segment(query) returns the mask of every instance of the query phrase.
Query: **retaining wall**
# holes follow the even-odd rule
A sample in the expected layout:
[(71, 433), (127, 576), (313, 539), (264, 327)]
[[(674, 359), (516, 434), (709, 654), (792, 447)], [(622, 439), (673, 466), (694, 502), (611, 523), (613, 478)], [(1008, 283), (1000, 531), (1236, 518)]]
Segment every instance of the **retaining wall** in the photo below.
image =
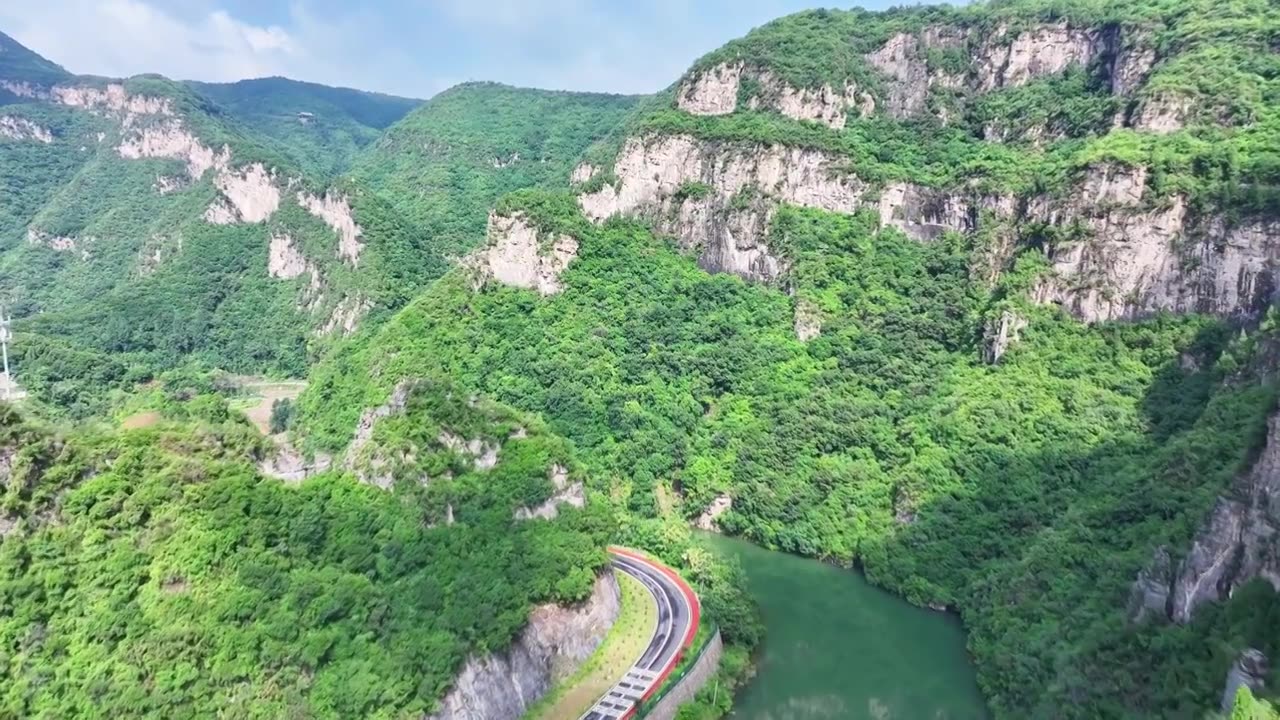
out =
[(659, 703), (642, 716), (645, 720), (674, 720), (679, 706), (694, 699), (697, 693), (715, 674), (718, 668), (722, 652), (722, 640), (718, 629), (707, 643), (699, 658), (678, 683), (668, 691)]

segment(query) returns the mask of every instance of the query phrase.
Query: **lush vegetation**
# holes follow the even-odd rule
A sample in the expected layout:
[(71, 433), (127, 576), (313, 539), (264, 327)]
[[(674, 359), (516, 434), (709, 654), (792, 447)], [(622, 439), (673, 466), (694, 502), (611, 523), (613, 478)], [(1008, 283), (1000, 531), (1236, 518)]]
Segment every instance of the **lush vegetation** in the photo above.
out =
[(1257, 700), (1247, 687), (1241, 687), (1237, 692), (1230, 716), (1230, 720), (1273, 720), (1280, 717), (1280, 713), (1269, 702)]
[(522, 89), (491, 83), (468, 83), (440, 93), (386, 132), (361, 159), (355, 172), (367, 185), (383, 193), (396, 210), (414, 226), (415, 231), (431, 238), (431, 252), (440, 257), (459, 256), (482, 242), (488, 212), (501, 195), (523, 188), (566, 187), (576, 159), (594, 142), (608, 136), (638, 101), (638, 97)]
[[(281, 206), (265, 224), (212, 225), (203, 213), (218, 197), (213, 171), (191, 183), (180, 160), (122, 158), (115, 148), (130, 131), (116, 117), (26, 99), (4, 110), (51, 132), (51, 144), (0, 136), (0, 251), (0, 297), (19, 321), (15, 363), (24, 387), (51, 408), (75, 418), (107, 413), (113, 394), (168, 369), (193, 364), (244, 373), (297, 378), (333, 342), (342, 313), (365, 307), (364, 323), (375, 324), (445, 271), (448, 257), (480, 242), (488, 209), (499, 194), (530, 185), (567, 185), (572, 160), (635, 102), (632, 98), (542, 92), (478, 85), (447, 92), (370, 146), (375, 136), (410, 110), (416, 101), (273, 78), (225, 85), (174, 83), (153, 75), (124, 80), (128, 93), (165, 98), (203, 144), (228, 149), (236, 166), (258, 161), (309, 193), (333, 192), (349, 199), (365, 247), (358, 270), (337, 258), (335, 232), (299, 206), (295, 192), (283, 192)], [(267, 271), (270, 238), (288, 235), (310, 266), (294, 279), (272, 278)], [(0, 79), (24, 81), (39, 56), (12, 42)], [(66, 76), (57, 79), (67, 84), (104, 88), (106, 79)], [(332, 177), (357, 162), (356, 179)], [(174, 191), (159, 191), (162, 177), (178, 184)]]
[[(514, 508), (549, 494), (546, 436), (530, 424), (528, 436), (505, 443), (502, 460), (491, 472), (476, 471), (469, 458), (453, 457), (454, 477), (420, 489), (425, 495), (389, 493), (333, 473), (293, 486), (257, 474), (250, 462), (261, 452), (259, 435), (215, 394), (170, 401), (165, 422), (145, 430), (63, 438), (25, 422), (6, 407), (0, 420), (5, 464), (4, 540), (0, 543), (0, 658), (7, 681), (0, 693), (0, 714), (15, 717), (121, 716), (398, 717), (426, 712), (445, 691), (466, 654), (502, 650), (524, 623), (532, 603), (579, 600), (588, 593), (613, 525), (601, 506), (580, 511), (566, 507), (555, 521), (514, 521)], [(408, 411), (422, 423), (431, 409), (446, 413), (434, 423), (478, 426), (489, 420), (444, 386), (419, 386)], [(454, 523), (431, 522), (429, 497), (447, 492)], [(518, 415), (488, 408), (511, 423), (520, 422)]]
[[(0, 545), (0, 634), (11, 683), (0, 694), (10, 715), (299, 714), (329, 716), (414, 713), (431, 706), (466, 653), (504, 646), (534, 602), (582, 597), (608, 538), (648, 549), (687, 571), (729, 644), (726, 676), (738, 677), (761, 630), (735, 572), (693, 549), (685, 523), (723, 494), (735, 500), (721, 527), (765, 546), (853, 565), (913, 602), (954, 607), (965, 617), (983, 689), (999, 717), (1199, 717), (1218, 701), (1223, 673), (1243, 646), (1280, 654), (1280, 600), (1266, 583), (1250, 584), (1182, 626), (1128, 620), (1130, 585), (1157, 546), (1185, 549), (1208, 508), (1257, 451), (1275, 401), (1276, 311), (1259, 327), (1190, 315), (1089, 327), (1026, 298), (1045, 265), (1038, 243), (1054, 228), (1006, 228), (1018, 242), (994, 285), (983, 270), (1000, 239), (983, 233), (916, 244), (866, 212), (845, 216), (781, 207), (766, 242), (790, 262), (784, 288), (705, 273), (638, 222), (587, 223), (564, 188), (579, 157), (603, 166), (588, 189), (615, 181), (606, 161), (627, 133), (685, 134), (725, 144), (774, 144), (824, 149), (872, 188), (898, 180), (1029, 202), (1069, 191), (1084, 168), (1107, 162), (1147, 168), (1146, 205), (1184, 194), (1194, 215), (1273, 217), (1280, 200), (1280, 8), (1267, 0), (1011, 0), (952, 8), (804, 12), (769, 24), (701, 59), (691, 73), (732, 60), (801, 88), (855, 84), (885, 106), (888, 81), (864, 57), (894, 35), (946, 22), (966, 31), (960, 49), (927, 48), (925, 70), (960, 74), (967, 82), (930, 88), (926, 114), (903, 121), (878, 113), (838, 130), (753, 108), (706, 118), (677, 111), (671, 91), (649, 99), (522, 90), (487, 83), (458, 86), (402, 117), (409, 101), (279, 81), (188, 87), (150, 76), (128, 81), (129, 90), (167, 97), (206, 144), (231, 148), (238, 162), (261, 161), (317, 193), (331, 186), (350, 198), (367, 247), (358, 271), (336, 260), (334, 234), (288, 197), (270, 224), (218, 227), (199, 220), (217, 193), (210, 178), (162, 196), (156, 177), (182, 175), (180, 162), (122, 160), (112, 119), (42, 103), (6, 104), (4, 111), (52, 131), (52, 144), (0, 140), (0, 284), (20, 319), (16, 363), (27, 387), (59, 414), (100, 415), (116, 394), (173, 367), (300, 375), (323, 356), (296, 408), (272, 419), (315, 451), (351, 451), (352, 472), (387, 493), (329, 474), (294, 489), (260, 479), (249, 464), (262, 450), (208, 388), (157, 403), (171, 419), (155, 429), (66, 441), (6, 416), (1, 439), (16, 450), (3, 510), (24, 524)], [(1127, 98), (1111, 93), (1107, 58), (1017, 87), (977, 92), (973, 56), (1046, 21), (1117, 32), (1156, 51), (1151, 76)], [(555, 297), (492, 285), (477, 292), (447, 261), (477, 247), (493, 208), (581, 241)], [(310, 308), (309, 275), (281, 281), (266, 275), (269, 236), (286, 231), (323, 276), (325, 302)], [(556, 465), (592, 502), (552, 523), (514, 523), (513, 512), (552, 500)], [(62, 81), (62, 71), (0, 35), (0, 79)], [(317, 335), (341, 296), (368, 301), (366, 331), (340, 347)], [(1122, 126), (1157, 101), (1184, 108), (1185, 127), (1163, 135)], [(986, 335), (1006, 312), (1030, 322), (999, 363), (984, 362)], [(821, 320), (821, 335), (805, 344), (794, 337), (797, 308)], [(699, 718), (722, 714), (726, 700), (713, 694), (685, 712)], [(676, 199), (703, 199), (716, 188), (686, 181)], [(363, 414), (382, 405), (387, 417), (356, 434)], [(764, 91), (758, 75), (743, 84), (744, 101)], [(1245, 698), (1238, 712), (1266, 713)]]
[(384, 129), (396, 122), (421, 103), (417, 100), (273, 77), (221, 84), (192, 82), (188, 84), (251, 129), (277, 141), (296, 164), (314, 176), (325, 177), (347, 170), (363, 148), (372, 143)]
[[(634, 517), (661, 517), (667, 486), (680, 491), (685, 515), (696, 515), (721, 493), (736, 499), (722, 526), (769, 547), (861, 565), (872, 578), (918, 602), (959, 606), (973, 632), (972, 646), (986, 693), (1001, 714), (1061, 714), (1067, 697), (1080, 716), (1185, 713), (1216, 698), (1229, 649), (1270, 633), (1269, 614), (1252, 616), (1217, 650), (1179, 655), (1151, 651), (1153, 644), (1218, 636), (1207, 624), (1175, 629), (1128, 626), (1124, 616), (1131, 582), (1158, 543), (1185, 544), (1214, 498), (1256, 448), (1275, 390), (1244, 371), (1259, 348), (1257, 335), (1242, 337), (1215, 321), (1191, 317), (1089, 328), (1052, 310), (1028, 306), (1018, 292), (1038, 270), (1031, 256), (992, 291), (969, 278), (978, 238), (952, 236), (925, 246), (878, 226), (873, 216), (782, 210), (771, 243), (794, 258), (795, 296), (704, 272), (639, 226), (618, 221), (596, 230), (573, 220), (573, 203), (527, 195), (506, 204), (557, 228), (577, 227), (583, 241), (562, 294), (545, 300), (527, 292), (493, 286), (476, 295), (461, 275), (448, 275), (376, 333), (318, 367), (300, 408), (303, 430), (318, 447), (343, 447), (361, 409), (382, 403), (395, 380), (437, 370), (514, 406), (544, 414), (553, 430), (574, 440), (593, 480)], [(995, 367), (980, 361), (983, 330), (989, 318), (1010, 307), (1034, 319), (1021, 342)], [(822, 335), (805, 346), (794, 338), (792, 315), (796, 300), (814, 303), (825, 319)]]
[[(818, 10), (791, 15), (768, 24), (698, 60), (689, 76), (723, 62), (742, 61), (750, 70), (768, 72), (798, 88), (843, 87), (847, 81), (872, 94), (883, 108), (887, 81), (865, 57), (898, 32), (916, 33), (941, 24), (966, 32), (959, 48), (923, 50), (926, 69), (971, 79), (984, 48), (1010, 42), (1016, 34), (1037, 24), (1064, 22), (1097, 30), (1118, 29), (1127, 43), (1147, 43), (1161, 58), (1132, 98), (1110, 94), (1109, 55), (1060, 75), (990, 92), (944, 86), (930, 88), (927, 112), (906, 121), (889, 120), (879, 113), (863, 121), (854, 117), (842, 131), (744, 108), (726, 117), (693, 117), (659, 105), (634, 120), (633, 131), (684, 132), (704, 138), (815, 147), (848, 156), (850, 172), (869, 182), (898, 179), (929, 185), (1021, 193), (1061, 191), (1079, 168), (1104, 160), (1151, 168), (1155, 199), (1182, 192), (1203, 208), (1269, 211), (1280, 198), (1280, 60), (1271, 49), (1280, 10), (1265, 0), (1118, 3), (1101, 0), (1012, 1), (961, 7), (906, 7), (884, 12)], [(1144, 102), (1169, 99), (1185, 108), (1186, 130), (1165, 135), (1112, 130), (1113, 121), (1140, 114)], [(741, 91), (751, 96), (759, 84), (748, 80)]]

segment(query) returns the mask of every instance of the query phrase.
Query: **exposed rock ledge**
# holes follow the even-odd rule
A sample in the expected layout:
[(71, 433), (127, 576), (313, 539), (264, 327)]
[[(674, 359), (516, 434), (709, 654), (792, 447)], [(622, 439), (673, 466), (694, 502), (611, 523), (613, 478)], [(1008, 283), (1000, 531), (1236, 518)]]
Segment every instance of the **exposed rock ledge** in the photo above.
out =
[(527, 625), (505, 652), (469, 658), (455, 679), (453, 687), (440, 703), (439, 709), (425, 720), (517, 720), (557, 682), (569, 676), (590, 656), (603, 640), (619, 613), (620, 591), (613, 573), (607, 570), (597, 580), (589, 598), (579, 605), (567, 608), (554, 605), (544, 605), (534, 609)]
[(837, 129), (845, 127), (849, 111), (865, 118), (873, 113), (876, 105), (873, 96), (849, 82), (841, 88), (835, 88), (828, 84), (814, 88), (797, 88), (790, 86), (770, 71), (747, 67), (740, 61), (735, 63), (722, 63), (689, 76), (682, 83), (677, 95), (677, 108), (696, 115), (722, 115), (734, 112), (738, 107), (739, 93), (742, 79), (747, 76), (755, 80), (761, 94), (748, 99), (749, 107), (753, 109), (765, 107), (797, 120), (812, 120)]
[(579, 243), (574, 237), (560, 233), (554, 234), (544, 242), (537, 229), (523, 213), (518, 212), (510, 216), (491, 213), (488, 220), (488, 245), (462, 262), (472, 273), (473, 286), (478, 289), (491, 280), (513, 287), (537, 290), (541, 295), (550, 295), (562, 291), (561, 275), (578, 255)]
[(1269, 671), (1269, 663), (1265, 654), (1255, 648), (1250, 648), (1243, 651), (1232, 666), (1228, 673), (1220, 706), (1221, 712), (1231, 714), (1237, 692), (1242, 687), (1247, 687), (1255, 694), (1264, 689)]
[(359, 258), (364, 246), (360, 241), (362, 229), (355, 221), (349, 201), (346, 197), (327, 191), (323, 197), (316, 196), (300, 192), (297, 195), (299, 205), (321, 220), (338, 234), (339, 242), (337, 252), (338, 257), (348, 261), (353, 266), (358, 266)]
[(1280, 259), (1280, 221), (1261, 216), (1230, 224), (1221, 216), (1193, 216), (1180, 194), (1158, 202), (1146, 201), (1147, 170), (1101, 164), (1089, 170), (1073, 194), (1062, 201), (1039, 197), (1028, 208), (1029, 219), (1055, 226), (1080, 227), (1085, 237), (1062, 241), (1045, 247), (1054, 272), (1032, 292), (1037, 302), (1058, 304), (1086, 322), (1134, 318), (1160, 311), (1209, 313), (1224, 316), (1253, 316), (1276, 296), (1276, 264)]
[(1130, 608), (1130, 616), (1137, 620), (1149, 614), (1165, 615), (1176, 622), (1188, 623), (1198, 605), (1227, 599), (1235, 589), (1256, 578), (1262, 578), (1280, 591), (1280, 547), (1277, 542), (1280, 525), (1280, 411), (1270, 416), (1265, 448), (1250, 471), (1238, 480), (1231, 492), (1219, 498), (1186, 555), (1175, 571), (1166, 548), (1158, 548), (1152, 561), (1140, 574), (1133, 587)]
[(973, 229), (980, 207), (1010, 213), (1012, 204), (998, 199), (973, 200), (966, 195), (932, 190), (906, 183), (892, 183), (879, 196), (868, 192), (868, 185), (844, 170), (842, 158), (814, 149), (776, 145), (721, 144), (684, 135), (633, 137), (625, 143), (614, 165), (615, 182), (578, 198), (586, 217), (598, 222), (615, 215), (639, 216), (651, 220), (658, 231), (675, 236), (683, 248), (697, 253), (701, 267), (712, 272), (729, 272), (754, 281), (773, 281), (786, 270), (786, 260), (773, 254), (765, 241), (773, 215), (779, 203), (850, 214), (863, 207), (877, 208), (883, 225), (897, 227), (914, 240), (931, 240), (946, 230), (965, 231)]
[(696, 528), (706, 531), (719, 531), (718, 518), (732, 509), (733, 501), (729, 495), (720, 495), (713, 499), (709, 506), (693, 523)]
[(6, 115), (0, 117), (0, 137), (5, 137), (14, 140), (33, 140), (47, 145), (53, 142), (53, 136), (50, 130), (24, 118)]
[(580, 508), (585, 507), (586, 501), (583, 483), (579, 481), (570, 484), (568, 480), (568, 469), (558, 463), (553, 465), (549, 474), (555, 491), (549, 499), (537, 507), (532, 508), (524, 507), (515, 509), (514, 518), (518, 520), (526, 520), (537, 518), (550, 520), (558, 517), (560, 506), (567, 504), (573, 507)]
[(213, 182), (221, 194), (221, 198), (208, 207), (204, 216), (206, 221), (215, 224), (260, 223), (270, 218), (280, 206), (281, 194), (275, 183), (274, 170), (270, 174), (260, 162), (238, 170), (221, 167)]

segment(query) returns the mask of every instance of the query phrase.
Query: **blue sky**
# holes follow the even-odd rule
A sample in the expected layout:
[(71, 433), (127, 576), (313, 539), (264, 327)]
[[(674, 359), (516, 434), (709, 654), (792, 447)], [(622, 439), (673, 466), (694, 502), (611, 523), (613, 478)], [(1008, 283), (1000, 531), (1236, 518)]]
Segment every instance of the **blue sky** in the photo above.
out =
[[(695, 58), (769, 20), (802, 9), (832, 4), (808, 0), (287, 0), (0, 0), (0, 30), (74, 72), (119, 76), (155, 71), (174, 78), (219, 81), (274, 75), (424, 98), (466, 80), (489, 80), (543, 88), (633, 93), (656, 91), (674, 81)], [(862, 7), (881, 8), (905, 1), (863, 0)]]

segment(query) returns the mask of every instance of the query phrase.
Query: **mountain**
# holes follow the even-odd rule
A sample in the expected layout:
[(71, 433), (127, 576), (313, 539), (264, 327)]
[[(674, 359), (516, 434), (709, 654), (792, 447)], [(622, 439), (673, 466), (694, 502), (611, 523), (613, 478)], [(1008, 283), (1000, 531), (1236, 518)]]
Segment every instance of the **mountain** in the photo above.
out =
[(382, 131), (422, 103), (418, 100), (296, 81), (280, 77), (270, 77), (222, 84), (191, 82), (187, 85), (225, 110), (252, 131), (271, 138), (285, 148), (290, 158), (309, 173), (333, 175), (347, 170), (357, 153), (376, 139)]
[[(40, 85), (53, 84), (68, 78), (70, 74), (65, 69), (33, 52), (6, 34), (0, 31), (0, 77), (11, 83), (30, 83)], [(0, 85), (0, 105), (15, 101), (18, 97), (11, 88)]]
[(382, 404), (399, 382), (435, 372), (545, 420), (575, 443), (592, 481), (631, 516), (659, 517), (667, 507), (765, 546), (861, 567), (871, 579), (919, 604), (955, 609), (965, 620), (981, 685), (997, 717), (1198, 717), (1219, 705), (1223, 679), (1242, 649), (1277, 653), (1272, 453), (1277, 371), (1275, 247), (1280, 246), (1279, 104), (1274, 39), (1280, 20), (1274, 3), (1044, 3), (1016, 0), (951, 8), (805, 12), (777, 20), (699, 60), (671, 89), (635, 107), (619, 128), (586, 150), (570, 191), (521, 191), (497, 201), (485, 243), (388, 322), (317, 365), (302, 401), (299, 431), (316, 450), (341, 451), (364, 410)]
[(442, 256), (460, 255), (482, 243), (486, 217), (495, 200), (507, 193), (524, 188), (567, 188), (575, 161), (593, 144), (613, 133), (642, 99), (636, 96), (562, 92), (518, 88), (492, 83), (467, 83), (442, 92), (383, 133), (358, 160), (352, 174), (382, 194), (400, 215), (431, 239), (434, 251)]
[[(406, 447), (417, 448), (417, 465), (395, 468), (395, 494), (330, 472), (298, 485), (259, 475), (252, 462), (265, 454), (264, 439), (221, 397), (178, 383), (154, 389), (163, 408), (148, 429), (64, 435), (0, 407), (0, 471), (5, 490), (0, 508), (0, 635), (7, 648), (0, 714), (12, 717), (115, 715), (134, 717), (208, 716), (349, 718), (423, 716), (433, 708), (463, 662), (531, 639), (521, 634), (534, 606), (541, 608), (529, 631), (554, 646), (537, 650), (507, 681), (546, 687), (553, 669), (582, 662), (560, 647), (599, 642), (602, 632), (585, 620), (617, 607), (617, 586), (595, 572), (603, 567), (610, 522), (602, 505), (581, 509), (554, 499), (556, 479), (581, 492), (581, 469), (566, 442), (546, 432), (536, 421), (436, 382), (402, 387), (399, 406), (371, 425), (354, 467)], [(556, 511), (534, 520), (519, 520), (521, 512), (545, 503)], [(484, 448), (484, 459), (467, 452), (471, 441)]]
[[(111, 391), (126, 388), (156, 372), (188, 362), (244, 373), (298, 376), (338, 339), (403, 304), (447, 268), (446, 254), (481, 242), (487, 205), (501, 193), (532, 183), (567, 183), (570, 166), (582, 149), (603, 135), (630, 104), (627, 99), (506, 89), (514, 100), (499, 104), (486, 88), (461, 88), (394, 124), (416, 101), (276, 79), (221, 85), (173, 82), (155, 75), (119, 80), (52, 74), (52, 64), (8, 41), (1, 85), (16, 98), (0, 114), (0, 176), (7, 198), (0, 211), (0, 285), (18, 320), (17, 371), (34, 396), (78, 417), (104, 411)], [(390, 150), (406, 142), (438, 147), (432, 156), (410, 164)], [(526, 162), (492, 163), (488, 142), (525, 152)], [(476, 169), (463, 185), (450, 182), (448, 173)], [(418, 185), (411, 197), (390, 197), (407, 183)], [(371, 139), (390, 124), (381, 144)], [(405, 204), (417, 204), (418, 214), (405, 213)]]

